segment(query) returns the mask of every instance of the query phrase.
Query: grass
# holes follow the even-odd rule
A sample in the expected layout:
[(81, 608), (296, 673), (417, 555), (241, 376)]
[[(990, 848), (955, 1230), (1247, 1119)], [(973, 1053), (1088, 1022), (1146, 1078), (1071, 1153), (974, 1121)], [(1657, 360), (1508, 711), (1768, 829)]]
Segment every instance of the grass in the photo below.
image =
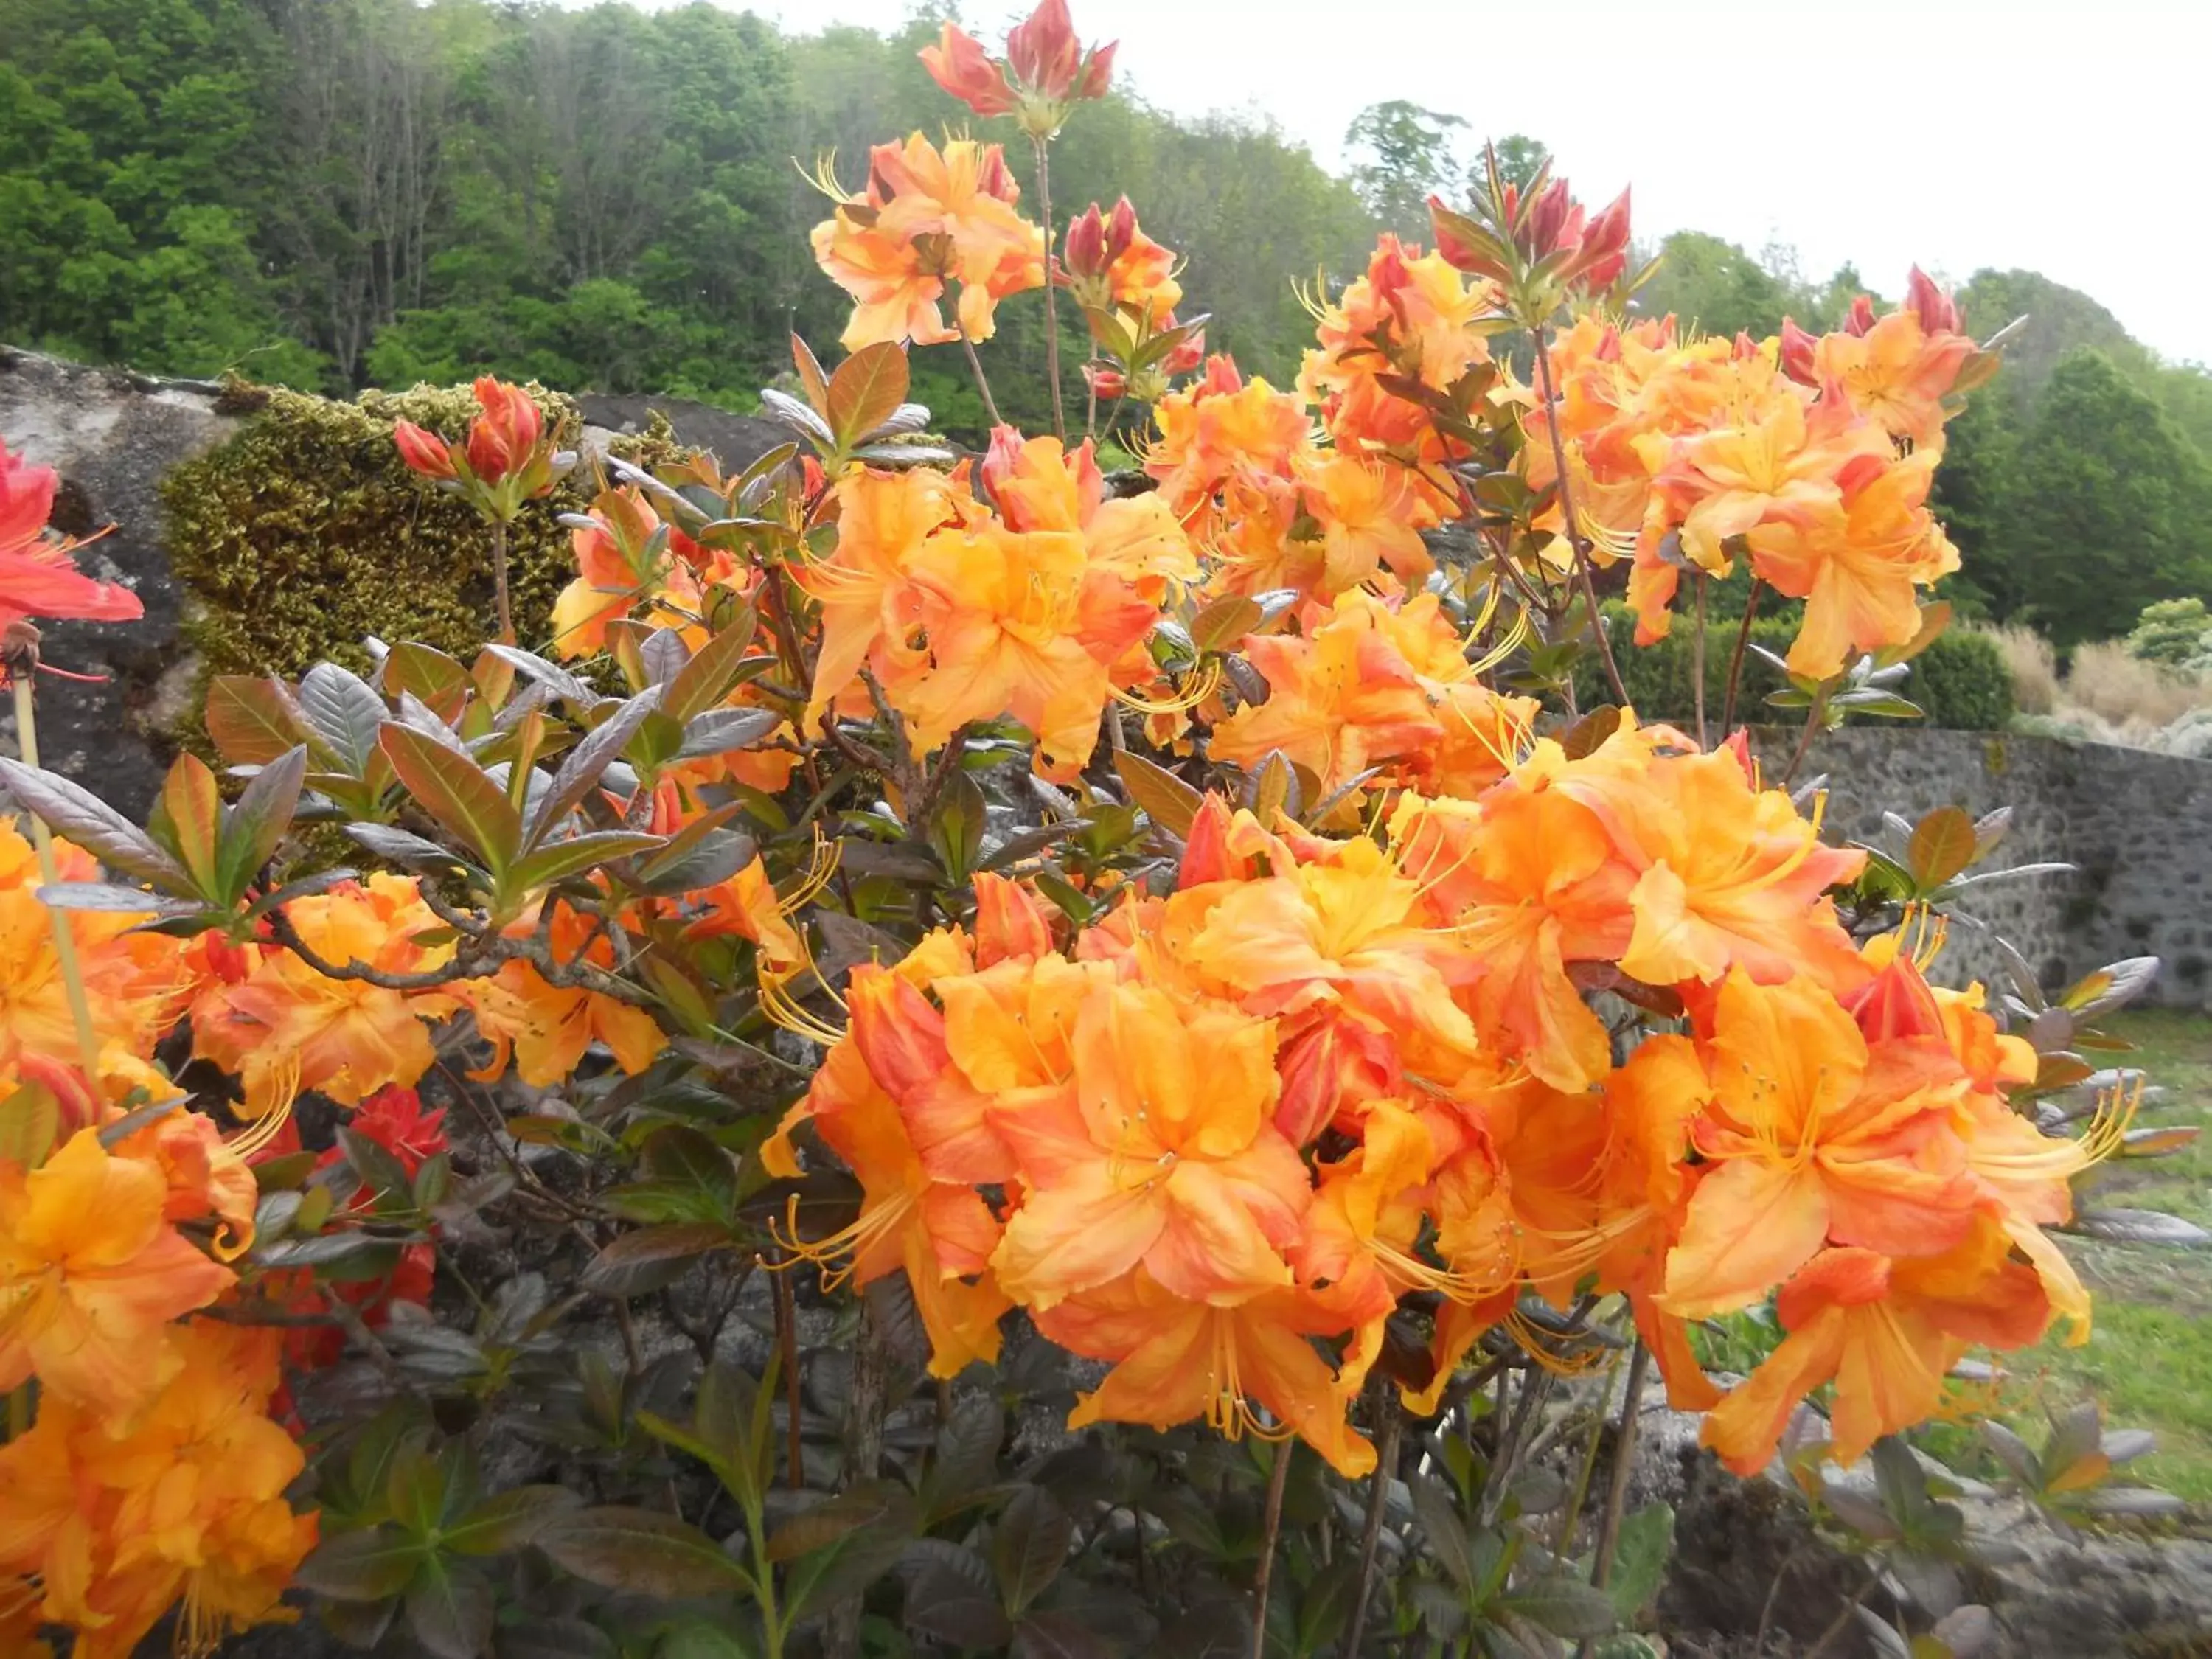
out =
[[(2009, 1367), (2032, 1395), (2012, 1425), (2040, 1445), (2044, 1407), (2057, 1409), (2091, 1395), (2103, 1402), (2107, 1426), (2148, 1428), (2158, 1435), (2158, 1451), (2130, 1465), (2122, 1476), (2162, 1487), (2201, 1505), (2212, 1504), (2212, 1246), (2196, 1249), (2106, 1243), (2067, 1236), (2063, 1242), (2095, 1299), (2094, 1330), (2087, 1346), (2069, 1349), (2058, 1337), (2014, 1358)], [(2164, 1097), (2145, 1106), (2142, 1122), (2162, 1127), (2191, 1122), (2212, 1129), (2212, 1018), (2165, 1010), (2115, 1015), (2108, 1028), (2137, 1045), (2135, 1054), (2097, 1057), (2143, 1068)], [(2098, 1173), (2088, 1200), (2092, 1206), (2158, 1209), (2212, 1230), (2212, 1133), (2181, 1153), (2160, 1159), (2116, 1160)]]

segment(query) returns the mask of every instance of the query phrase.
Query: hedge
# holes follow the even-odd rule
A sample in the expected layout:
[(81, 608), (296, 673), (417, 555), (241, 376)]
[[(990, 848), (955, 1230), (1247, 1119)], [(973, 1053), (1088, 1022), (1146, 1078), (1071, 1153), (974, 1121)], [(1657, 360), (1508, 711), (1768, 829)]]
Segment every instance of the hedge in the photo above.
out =
[[(1940, 636), (1912, 662), (1901, 694), (1923, 709), (1928, 726), (1969, 730), (2002, 730), (2014, 713), (2010, 675), (1996, 645), (1984, 635), (1954, 628)], [(1639, 715), (1680, 722), (1693, 717), (1692, 623), (1681, 619), (1671, 635), (1647, 647), (1632, 644), (1633, 615), (1624, 606), (1607, 606), (1607, 621), (1626, 689)], [(1795, 713), (1768, 711), (1765, 698), (1787, 684), (1784, 673), (1754, 653), (1747, 652), (1738, 702), (1739, 720), (1796, 722)], [(1721, 713), (1739, 621), (1732, 617), (1711, 621), (1705, 671), (1708, 717), (1717, 721)], [(1794, 617), (1760, 617), (1753, 623), (1752, 641), (1779, 656), (1785, 654), (1798, 629)], [(1608, 700), (1600, 666), (1591, 655), (1577, 666), (1575, 689), (1582, 708)]]

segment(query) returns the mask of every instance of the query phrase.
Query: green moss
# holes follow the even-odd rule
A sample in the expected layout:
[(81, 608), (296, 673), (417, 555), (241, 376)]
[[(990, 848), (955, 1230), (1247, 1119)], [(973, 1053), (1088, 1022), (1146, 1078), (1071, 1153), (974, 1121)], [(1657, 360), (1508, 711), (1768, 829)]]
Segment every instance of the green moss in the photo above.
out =
[[(192, 598), (185, 629), (207, 674), (272, 674), (294, 678), (322, 659), (366, 669), (365, 638), (424, 642), (469, 660), (495, 630), (489, 528), (468, 506), (420, 481), (402, 465), (392, 439), (394, 421), (403, 417), (451, 438), (463, 435), (477, 409), (468, 387), (416, 387), (403, 393), (366, 392), (351, 403), (271, 388), (252, 420), (225, 446), (172, 471), (161, 486), (173, 568)], [(588, 468), (580, 468), (550, 496), (526, 507), (511, 530), (510, 582), (518, 633), (526, 644), (544, 640), (552, 601), (574, 574), (568, 533), (556, 516), (587, 507), (593, 485)], [(573, 445), (581, 426), (574, 404), (534, 384), (527, 388), (562, 442)], [(617, 446), (618, 453), (658, 463), (677, 451), (665, 428)], [(195, 696), (179, 738), (197, 740), (200, 698)]]

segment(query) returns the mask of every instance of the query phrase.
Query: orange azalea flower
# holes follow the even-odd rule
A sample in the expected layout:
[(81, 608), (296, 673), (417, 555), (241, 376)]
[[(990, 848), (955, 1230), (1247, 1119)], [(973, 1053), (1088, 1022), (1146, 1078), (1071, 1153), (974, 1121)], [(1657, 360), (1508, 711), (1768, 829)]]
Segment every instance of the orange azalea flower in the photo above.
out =
[(169, 1321), (211, 1303), (234, 1277), (180, 1237), (167, 1221), (167, 1186), (159, 1165), (109, 1155), (93, 1128), (82, 1129), (35, 1171), (0, 1161), (0, 1393), (36, 1374), (45, 1391), (120, 1419), (143, 1407), (182, 1362), (160, 1347), (159, 1330)]
[(1540, 744), (1529, 769), (1556, 774), (1559, 787), (1589, 805), (1606, 824), (1623, 860), (1638, 873), (1632, 897), (1636, 929), (1620, 960), (1623, 972), (1653, 984), (1717, 980), (1733, 965), (1762, 983), (1809, 973), (1840, 991), (1863, 983), (1867, 973), (1822, 894), (1855, 878), (1865, 859), (1863, 851), (1827, 848), (1783, 791), (1753, 789), (1741, 763), (1731, 750), (1652, 759), (1647, 739), (1625, 720), (1622, 729), (1587, 761), (1566, 765), (1555, 745)]
[[(220, 1260), (231, 1261), (252, 1246), (259, 1193), (252, 1169), (209, 1117), (184, 1108), (170, 1111), (118, 1142), (112, 1150), (117, 1157), (148, 1163), (161, 1173), (167, 1191), (162, 1213), (167, 1220), (179, 1221), (215, 1217), (220, 1223), (210, 1247)], [(119, 1109), (109, 1109), (113, 1120), (125, 1116)]]
[(179, 1652), (210, 1654), (228, 1633), (298, 1616), (278, 1599), (319, 1533), (315, 1516), (293, 1514), (282, 1495), (305, 1466), (301, 1449), (264, 1413), (277, 1382), (273, 1334), (199, 1322), (167, 1332), (168, 1382), (126, 1431), (97, 1413), (46, 1395), (32, 1431), (0, 1449), (0, 1480), (20, 1500), (0, 1528), (0, 1566), (38, 1574), (44, 1591), (41, 1616), (76, 1629), (75, 1651), (93, 1659), (125, 1659), (180, 1596)]
[[(1309, 1294), (1282, 1288), (1227, 1305), (1188, 1300), (1166, 1289), (1140, 1268), (1118, 1280), (1037, 1313), (1038, 1328), (1069, 1352), (1115, 1364), (1097, 1390), (1082, 1397), (1068, 1421), (1072, 1429), (1100, 1421), (1132, 1421), (1164, 1428), (1197, 1418), (1231, 1437), (1248, 1431), (1296, 1433), (1346, 1478), (1360, 1479), (1376, 1467), (1373, 1446), (1347, 1425), (1336, 1375), (1309, 1339), (1341, 1334), (1344, 1320)], [(1255, 1410), (1254, 1401), (1273, 1415), (1272, 1425)]]
[(1816, 382), (1836, 381), (1855, 408), (1877, 420), (1892, 436), (1909, 441), (1916, 450), (1942, 451), (1946, 413), (1944, 400), (1977, 349), (1972, 338), (1959, 331), (1957, 311), (1916, 267), (1910, 278), (1917, 303), (1908, 303), (1859, 333), (1846, 331), (1823, 336), (1812, 349), (1810, 371)]
[[(605, 1042), (624, 1073), (634, 1075), (649, 1066), (665, 1046), (660, 1029), (647, 1011), (588, 988), (552, 985), (528, 962), (509, 961), (492, 977), (459, 982), (457, 998), (473, 1011), (478, 1033), (493, 1044), (492, 1056), (470, 1076), (487, 1082), (502, 1075), (512, 1059), (521, 1080), (534, 1087), (552, 1086), (574, 1072), (593, 1042)], [(612, 945), (594, 933), (592, 921), (557, 899), (549, 938), (554, 961), (566, 963), (582, 959), (603, 969), (612, 969)], [(526, 916), (515, 924), (516, 931), (528, 933), (537, 927), (536, 916)]]
[(1917, 636), (1922, 623), (1916, 591), (1959, 568), (1959, 555), (1925, 504), (1938, 456), (1926, 449), (1882, 465), (1850, 468), (1839, 499), (1792, 521), (1770, 523), (1752, 529), (1748, 537), (1754, 571), (1783, 594), (1808, 600), (1803, 624), (1787, 656), (1791, 672), (1823, 678), (1838, 672), (1854, 653), (1905, 644)]
[(1276, 1092), (1273, 1025), (1218, 1004), (1188, 1001), (1144, 986), (1095, 984), (1078, 1008), (1070, 1037), (1074, 1074), (1066, 1089), (1034, 1094), (990, 1109), (990, 1122), (1011, 1149), (1027, 1192), (993, 1259), (1002, 1287), (1019, 1302), (1040, 1310), (1108, 1283), (1142, 1263), (1152, 1279), (1188, 1301), (1231, 1303), (1291, 1282), (1281, 1253), (1295, 1238), (1310, 1188), (1304, 1163), (1272, 1121)]
[[(426, 1028), (459, 1010), (461, 999), (448, 990), (404, 992), (323, 975), (288, 950), (269, 947), (244, 982), (211, 987), (194, 1012), (195, 1052), (241, 1079), (246, 1114), (258, 1117), (286, 1109), (301, 1089), (315, 1089), (349, 1107), (389, 1084), (412, 1086), (435, 1058)], [(337, 964), (361, 963), (397, 973), (430, 971), (451, 959), (452, 944), (420, 945), (416, 936), (443, 927), (422, 900), (415, 878), (380, 873), (288, 903), (284, 914), (304, 941), (324, 959)]]
[(686, 923), (684, 933), (687, 939), (734, 935), (748, 939), (758, 948), (763, 968), (786, 974), (805, 962), (806, 951), (788, 919), (788, 913), (757, 854), (733, 876), (708, 888), (696, 890), (687, 899), (700, 907), (699, 913)]
[(1748, 1305), (1832, 1243), (1901, 1255), (1935, 1253), (1956, 1244), (1972, 1226), (1978, 1190), (1950, 1122), (1950, 1107), (1967, 1085), (1947, 1045), (1934, 1038), (1893, 1038), (1870, 1047), (1832, 996), (1806, 978), (1762, 988), (1738, 969), (1721, 985), (1709, 1051), (1714, 1096), (1695, 1133), (1704, 1158), (1680, 1237), (1668, 1261), (1662, 1308), (1683, 1317), (1698, 1318)]
[[(800, 1173), (790, 1135), (807, 1121), (860, 1180), (864, 1194), (860, 1218), (831, 1238), (799, 1244), (801, 1255), (820, 1262), (848, 1262), (838, 1272), (860, 1288), (894, 1271), (905, 1272), (932, 1344), (931, 1375), (954, 1377), (973, 1362), (995, 1362), (1000, 1348), (999, 1319), (1011, 1304), (990, 1273), (989, 1261), (1000, 1239), (1000, 1224), (972, 1187), (933, 1179), (915, 1145), (897, 1103), (878, 1079), (861, 1042), (851, 1036), (831, 1048), (805, 1100), (793, 1109), (762, 1152), (764, 1168), (787, 1179)], [(848, 994), (857, 1009), (897, 986), (915, 989), (890, 969), (856, 968)]]
[(797, 572), (800, 585), (821, 606), (820, 640), (814, 683), (804, 721), (810, 734), (837, 699), (859, 688), (861, 669), (870, 667), (885, 685), (909, 678), (927, 661), (927, 653), (908, 642), (919, 625), (917, 597), (908, 574), (914, 558), (932, 532), (980, 515), (962, 483), (928, 469), (916, 468), (894, 473), (861, 470), (848, 473), (835, 485), (838, 538), (830, 558)]
[(1207, 359), (1206, 374), (1198, 383), (1163, 398), (1153, 410), (1162, 436), (1144, 455), (1146, 471), (1160, 483), (1160, 493), (1185, 523), (1191, 523), (1222, 487), (1240, 472), (1288, 479), (1297, 458), (1312, 447), (1311, 426), (1299, 397), (1279, 392), (1261, 377), (1245, 382), (1229, 357), (1216, 355)]
[(1812, 1258), (1781, 1290), (1777, 1310), (1788, 1336), (1745, 1382), (1731, 1391), (1707, 1417), (1703, 1437), (1737, 1474), (1755, 1475), (1770, 1462), (1793, 1408), (1811, 1389), (1833, 1379), (1838, 1386), (1831, 1419), (1832, 1455), (1838, 1463), (1854, 1463), (1882, 1434), (1901, 1431), (1933, 1415), (1940, 1404), (1945, 1372), (1976, 1342), (2012, 1350), (2039, 1339), (2049, 1319), (2049, 1306), (2033, 1270), (2008, 1258), (2009, 1242), (2001, 1226), (1984, 1217), (1942, 1254), (1897, 1259), (1861, 1248), (1830, 1249)]
[[(903, 143), (874, 146), (866, 194), (838, 199), (834, 216), (814, 228), (811, 243), (818, 263), (858, 303), (842, 339), (848, 351), (884, 342), (941, 343), (962, 337), (981, 341), (994, 334), (995, 302), (1010, 295), (1043, 285), (1046, 252), (1042, 228), (1021, 218), (1014, 205), (1020, 193), (1005, 164), (1000, 145), (950, 140), (941, 150), (917, 131)], [(938, 306), (950, 283), (959, 284), (957, 326), (945, 325)]]
[(1562, 1091), (1582, 1090), (1610, 1068), (1611, 1040), (1567, 975), (1569, 963), (1619, 961), (1634, 925), (1628, 898), (1635, 873), (1616, 858), (1597, 815), (1558, 792), (1501, 788), (1486, 795), (1478, 811), (1451, 802), (1406, 804), (1393, 836), (1419, 844), (1402, 850), (1408, 872), (1418, 876), (1432, 902), (1449, 918), (1468, 960), (1477, 1024), (1486, 1032), (1503, 1036), (1534, 1075)]
[[(1125, 195), (1109, 215), (1103, 215), (1096, 202), (1068, 223), (1064, 258), (1054, 277), (1088, 313), (1124, 312), (1135, 325), (1139, 337), (1173, 326), (1173, 312), (1182, 298), (1182, 289), (1174, 277), (1175, 255), (1144, 234)], [(1099, 321), (1092, 321), (1094, 336), (1099, 332)]]
[(1440, 521), (1418, 489), (1414, 474), (1393, 461), (1346, 453), (1311, 452), (1300, 458), (1297, 471), (1305, 503), (1322, 526), (1324, 556), (1321, 598), (1363, 585), (1384, 568), (1410, 587), (1418, 587), (1435, 566), (1420, 532)]

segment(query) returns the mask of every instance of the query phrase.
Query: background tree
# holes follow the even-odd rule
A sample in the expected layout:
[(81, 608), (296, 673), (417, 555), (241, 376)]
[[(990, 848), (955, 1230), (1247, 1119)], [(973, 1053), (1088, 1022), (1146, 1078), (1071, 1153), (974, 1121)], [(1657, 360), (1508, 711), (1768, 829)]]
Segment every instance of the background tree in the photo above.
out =
[(1427, 198), (1433, 193), (1453, 191), (1465, 167), (1455, 135), (1468, 125), (1460, 116), (1425, 109), (1406, 100), (1394, 100), (1368, 106), (1351, 123), (1344, 140), (1347, 151), (1360, 158), (1352, 168), (1351, 181), (1368, 210), (1382, 226), (1413, 240), (1425, 238), (1428, 228)]

